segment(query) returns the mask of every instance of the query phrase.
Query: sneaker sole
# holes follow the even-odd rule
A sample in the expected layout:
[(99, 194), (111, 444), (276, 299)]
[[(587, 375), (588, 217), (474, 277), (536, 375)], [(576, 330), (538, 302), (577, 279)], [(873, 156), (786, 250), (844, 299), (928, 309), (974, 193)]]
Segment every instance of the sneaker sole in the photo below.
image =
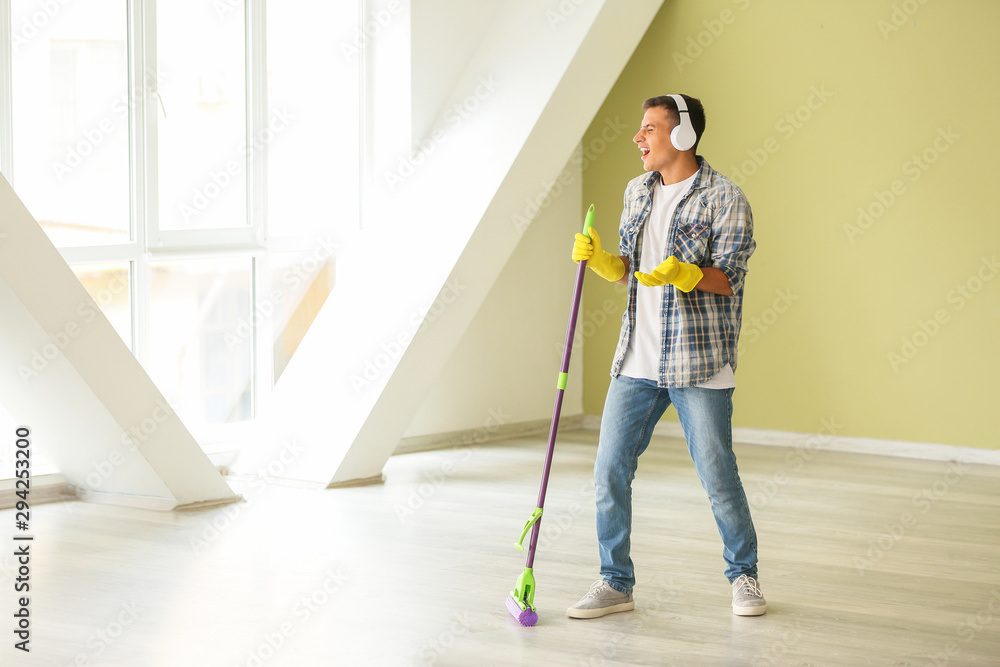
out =
[(733, 604), (733, 613), (742, 616), (757, 616), (765, 614), (767, 609), (766, 605), (753, 606), (749, 607), (739, 607)]
[(603, 616), (614, 613), (634, 610), (634, 601), (631, 601), (607, 607), (590, 609), (579, 609), (571, 608), (567, 610), (567, 616), (571, 618), (585, 619), (602, 617)]

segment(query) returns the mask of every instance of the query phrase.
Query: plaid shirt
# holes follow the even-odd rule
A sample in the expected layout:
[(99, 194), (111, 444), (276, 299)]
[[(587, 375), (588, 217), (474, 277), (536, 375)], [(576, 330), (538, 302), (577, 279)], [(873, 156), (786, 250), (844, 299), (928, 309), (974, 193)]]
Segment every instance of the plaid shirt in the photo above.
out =
[[(710, 379), (728, 363), (735, 372), (737, 365), (737, 343), (741, 325), (743, 293), (747, 262), (757, 246), (752, 237), (752, 212), (743, 192), (726, 177), (712, 169), (706, 160), (698, 155), (700, 168), (690, 189), (679, 202), (671, 220), (661, 261), (674, 254), (680, 261), (703, 267), (711, 266), (720, 269), (728, 279), (734, 295), (724, 296), (698, 290), (685, 293), (669, 285), (664, 288), (660, 323), (662, 338), (658, 386), (676, 388), (695, 386)], [(628, 302), (611, 371), (612, 377), (617, 377), (628, 348), (631, 330), (636, 326), (636, 291), (638, 284), (634, 274), (642, 251), (642, 232), (651, 212), (653, 186), (661, 175), (651, 171), (630, 181), (625, 191), (620, 227), (620, 254), (628, 257), (631, 267), (628, 282)]]

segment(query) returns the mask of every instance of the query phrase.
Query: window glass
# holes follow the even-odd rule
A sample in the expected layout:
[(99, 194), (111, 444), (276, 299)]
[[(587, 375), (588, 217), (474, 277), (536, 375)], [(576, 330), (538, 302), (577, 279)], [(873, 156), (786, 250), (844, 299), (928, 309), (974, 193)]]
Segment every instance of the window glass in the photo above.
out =
[(127, 261), (115, 263), (78, 265), (71, 267), (78, 278), (126, 344), (132, 351), (132, 311), (130, 293), (130, 265)]
[(85, 3), (41, 3), (30, 0), (12, 0), (13, 181), (16, 192), (57, 246), (76, 246), (128, 242), (130, 237), (128, 89), (125, 4), (117, 0), (89, 0)]
[(158, 90), (157, 128), (159, 227), (165, 230), (231, 228), (247, 225), (247, 158), (249, 150), (246, 131), (245, 26), (243, 3), (238, 1), (210, 2), (203, 0), (171, 0), (158, 2), (156, 14)]
[(151, 268), (151, 295), (149, 329), (150, 349), (147, 370), (163, 394), (189, 427), (245, 421), (252, 417), (252, 345), (236, 345), (233, 338), (249, 320), (251, 285), (251, 258), (189, 260), (154, 263)]

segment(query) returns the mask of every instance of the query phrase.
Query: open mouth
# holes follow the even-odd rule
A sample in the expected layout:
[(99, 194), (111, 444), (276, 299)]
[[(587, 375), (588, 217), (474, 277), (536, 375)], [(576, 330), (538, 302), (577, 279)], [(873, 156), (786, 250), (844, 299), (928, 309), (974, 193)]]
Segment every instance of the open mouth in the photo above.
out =
[(641, 157), (644, 161), (645, 158), (648, 154), (650, 149), (645, 147), (640, 147)]

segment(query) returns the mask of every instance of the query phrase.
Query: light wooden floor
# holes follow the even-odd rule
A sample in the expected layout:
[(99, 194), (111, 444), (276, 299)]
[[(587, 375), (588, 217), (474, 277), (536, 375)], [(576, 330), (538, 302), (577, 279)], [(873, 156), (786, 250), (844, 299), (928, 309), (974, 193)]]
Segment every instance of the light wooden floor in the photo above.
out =
[[(197, 513), (158, 513), (75, 502), (38, 506), (33, 517), (31, 656), (12, 650), (13, 550), (4, 546), (0, 564), (1, 665), (243, 666), (381, 665), (1000, 665), (1000, 469), (821, 451), (797, 459), (785, 448), (738, 446), (742, 476), (752, 503), (759, 537), (761, 581), (770, 609), (764, 617), (742, 618), (731, 614), (719, 536), (681, 440), (657, 437), (643, 458), (635, 486), (633, 556), (637, 566), (636, 611), (588, 621), (567, 619), (565, 612), (598, 576), (591, 474), (596, 432), (562, 432), (547, 500), (542, 545), (535, 563), (540, 621), (534, 628), (520, 628), (506, 612), (504, 599), (524, 564), (512, 545), (535, 503), (544, 442), (536, 439), (394, 457), (387, 465), (385, 485), (330, 491), (232, 479), (251, 502)], [(13, 534), (13, 510), (0, 512), (1, 532)]]

